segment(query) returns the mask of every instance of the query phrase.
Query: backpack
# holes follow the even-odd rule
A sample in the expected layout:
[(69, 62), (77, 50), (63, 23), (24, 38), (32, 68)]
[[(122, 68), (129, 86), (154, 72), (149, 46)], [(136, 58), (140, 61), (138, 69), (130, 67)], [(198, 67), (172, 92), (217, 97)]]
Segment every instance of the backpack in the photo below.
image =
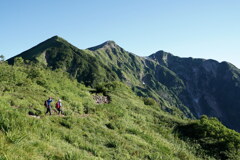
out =
[(56, 104), (56, 108), (59, 109), (60, 107), (60, 102), (57, 102)]
[(44, 106), (47, 107), (48, 106), (47, 103), (47, 99), (44, 103)]

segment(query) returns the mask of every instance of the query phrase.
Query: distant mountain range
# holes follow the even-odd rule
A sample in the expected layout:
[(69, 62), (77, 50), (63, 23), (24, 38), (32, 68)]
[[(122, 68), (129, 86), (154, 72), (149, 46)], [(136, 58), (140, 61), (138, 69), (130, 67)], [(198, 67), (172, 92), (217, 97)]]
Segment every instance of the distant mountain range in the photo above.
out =
[(120, 47), (113, 41), (108, 41), (100, 45), (83, 50), (79, 49), (58, 36), (55, 36), (8, 60), (9, 64), (13, 64), (16, 57), (21, 57), (26, 61), (46, 66), (54, 70), (58, 69), (62, 69), (70, 74), (74, 78), (87, 85), (96, 86), (101, 82), (114, 81), (122, 81), (131, 87), (133, 91), (140, 96), (149, 97), (156, 99), (163, 109), (173, 114), (179, 115), (183, 117), (198, 118), (202, 115), (206, 115), (218, 118), (224, 124), (230, 128), (240, 131), (240, 70), (230, 63), (224, 62), (220, 63), (214, 60), (210, 60), (189, 58), (181, 58), (163, 51), (159, 51), (147, 57), (141, 57), (127, 51)]

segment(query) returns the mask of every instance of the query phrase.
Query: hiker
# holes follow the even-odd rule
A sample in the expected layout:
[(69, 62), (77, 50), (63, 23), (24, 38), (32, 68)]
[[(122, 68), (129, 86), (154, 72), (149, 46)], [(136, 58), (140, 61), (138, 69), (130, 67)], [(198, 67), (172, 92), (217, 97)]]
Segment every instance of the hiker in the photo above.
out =
[(58, 115), (60, 115), (60, 113), (63, 114), (62, 107), (61, 99), (60, 98), (56, 104), (56, 108), (58, 112)]
[(45, 106), (47, 109), (46, 113), (44, 114), (47, 114), (49, 112), (50, 115), (52, 115), (51, 110), (51, 102), (53, 101), (52, 97), (49, 97), (49, 99), (45, 101)]

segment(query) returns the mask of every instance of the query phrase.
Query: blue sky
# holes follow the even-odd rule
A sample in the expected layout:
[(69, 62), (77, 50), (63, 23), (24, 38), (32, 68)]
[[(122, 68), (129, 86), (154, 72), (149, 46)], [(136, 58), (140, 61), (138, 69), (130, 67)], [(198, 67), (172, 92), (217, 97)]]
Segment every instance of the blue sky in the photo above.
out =
[(8, 58), (28, 49), (41, 42), (55, 35), (62, 37), (79, 48), (83, 49), (94, 46), (109, 40), (113, 40), (122, 47), (127, 50), (141, 56), (147, 56), (159, 50), (163, 50), (181, 57), (190, 57), (211, 59), (215, 59), (219, 61), (228, 61), (240, 68), (240, 1), (236, 0), (117, 0), (47, 0), (0, 0), (0, 53)]

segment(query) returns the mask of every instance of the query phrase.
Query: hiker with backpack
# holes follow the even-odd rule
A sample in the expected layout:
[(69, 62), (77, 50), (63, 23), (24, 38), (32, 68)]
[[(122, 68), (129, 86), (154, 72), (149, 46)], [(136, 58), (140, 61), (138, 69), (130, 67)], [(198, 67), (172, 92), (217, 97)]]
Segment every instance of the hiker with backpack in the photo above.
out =
[(60, 115), (60, 113), (63, 114), (62, 107), (61, 99), (60, 98), (56, 104), (56, 108), (58, 112), (58, 115)]
[(51, 110), (51, 102), (53, 101), (52, 97), (49, 97), (49, 99), (45, 101), (45, 103), (44, 104), (47, 109), (46, 113), (44, 114), (50, 113), (48, 114), (52, 115)]

